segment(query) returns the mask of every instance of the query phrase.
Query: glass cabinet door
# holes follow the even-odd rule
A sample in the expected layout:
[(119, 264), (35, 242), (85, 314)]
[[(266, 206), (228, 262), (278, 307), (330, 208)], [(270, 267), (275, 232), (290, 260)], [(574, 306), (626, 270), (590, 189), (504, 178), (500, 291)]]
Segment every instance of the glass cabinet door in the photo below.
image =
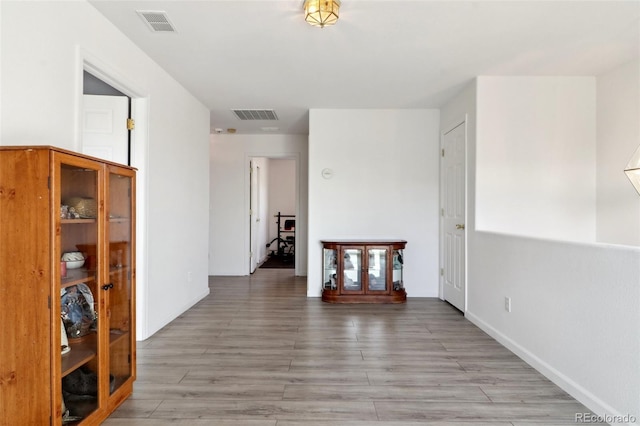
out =
[(381, 248), (370, 248), (367, 250), (368, 254), (368, 291), (387, 291), (387, 253), (388, 253), (387, 249)]
[(115, 168), (109, 168), (107, 196), (108, 275), (105, 281), (105, 286), (108, 310), (107, 314), (109, 351), (109, 389), (110, 395), (131, 377), (132, 373), (131, 357), (133, 340), (132, 331), (132, 274), (134, 274), (134, 263), (135, 255), (132, 244), (132, 237), (134, 233), (134, 213), (132, 199), (134, 189), (133, 175), (125, 170), (119, 170)]
[(393, 264), (392, 275), (393, 290), (395, 291), (404, 290), (403, 277), (403, 250), (393, 250)]
[(343, 267), (343, 276), (342, 289), (347, 292), (360, 292), (363, 290), (361, 273), (363, 249), (359, 248), (343, 248), (343, 255), (342, 263)]
[(100, 401), (99, 358), (100, 337), (97, 329), (101, 296), (100, 291), (100, 254), (99, 237), (101, 230), (99, 204), (102, 195), (99, 183), (103, 174), (99, 163), (60, 154), (54, 156), (54, 198), (57, 202), (55, 224), (59, 231), (56, 235), (55, 256), (61, 263), (57, 266), (60, 292), (59, 306), (61, 319), (60, 344), (61, 370), (53, 374), (61, 378), (61, 396), (58, 400), (62, 408), (63, 423), (81, 420), (98, 410)]
[(337, 268), (337, 250), (333, 249), (323, 249), (323, 289), (328, 290), (337, 290), (337, 278), (336, 274)]

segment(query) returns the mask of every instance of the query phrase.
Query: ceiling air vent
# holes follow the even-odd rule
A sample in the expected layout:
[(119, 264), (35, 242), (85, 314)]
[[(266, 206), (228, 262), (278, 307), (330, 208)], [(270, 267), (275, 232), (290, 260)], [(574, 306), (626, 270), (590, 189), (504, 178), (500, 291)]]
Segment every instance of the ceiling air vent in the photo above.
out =
[(233, 109), (234, 114), (241, 120), (279, 120), (274, 110), (270, 109)]
[(137, 12), (144, 21), (152, 31), (157, 32), (174, 32), (176, 31), (173, 25), (168, 18), (166, 12), (162, 11), (138, 10)]

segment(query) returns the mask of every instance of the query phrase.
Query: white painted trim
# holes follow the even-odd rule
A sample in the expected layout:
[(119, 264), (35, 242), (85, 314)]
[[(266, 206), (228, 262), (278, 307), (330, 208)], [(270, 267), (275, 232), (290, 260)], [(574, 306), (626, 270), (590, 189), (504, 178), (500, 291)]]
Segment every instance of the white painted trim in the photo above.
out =
[[(497, 330), (470, 311), (466, 311), (465, 317), (474, 324), (527, 363), (570, 395), (595, 413), (599, 416), (623, 417), (627, 414), (619, 412), (584, 388), (534, 354)], [(635, 423), (616, 423), (632, 426), (636, 426), (640, 425), (637, 418)]]
[(131, 144), (131, 164), (138, 169), (137, 174), (136, 197), (137, 201), (136, 206), (137, 213), (136, 230), (136, 255), (137, 259), (136, 276), (136, 294), (137, 340), (143, 340), (151, 336), (148, 329), (149, 319), (148, 299), (150, 301), (149, 286), (147, 281), (149, 265), (147, 254), (149, 245), (148, 216), (149, 197), (147, 172), (149, 168), (148, 144), (149, 136), (149, 98), (131, 98), (131, 113), (136, 122), (136, 130), (132, 133)]
[(147, 303), (149, 299), (149, 287), (147, 282), (148, 272), (148, 207), (149, 203), (148, 194), (149, 186), (147, 176), (149, 156), (149, 133), (149, 99), (148, 90), (141, 88), (131, 81), (121, 72), (80, 46), (76, 46), (76, 92), (75, 137), (74, 146), (76, 151), (80, 152), (82, 147), (83, 76), (85, 70), (131, 98), (131, 111), (132, 117), (136, 122), (136, 130), (132, 133), (131, 148), (131, 165), (138, 169), (136, 179), (136, 305), (136, 337), (138, 341), (144, 340), (151, 335), (148, 328), (149, 321)]

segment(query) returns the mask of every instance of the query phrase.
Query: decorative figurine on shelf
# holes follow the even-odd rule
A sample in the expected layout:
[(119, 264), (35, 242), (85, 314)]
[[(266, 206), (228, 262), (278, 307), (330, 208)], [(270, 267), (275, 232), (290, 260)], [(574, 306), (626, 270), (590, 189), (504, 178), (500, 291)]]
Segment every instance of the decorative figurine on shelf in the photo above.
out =
[(398, 269), (402, 269), (403, 262), (403, 258), (402, 255), (399, 251), (395, 251), (394, 253), (393, 260), (393, 268), (397, 270)]
[(345, 253), (344, 256), (344, 269), (354, 269), (354, 266), (351, 260), (350, 259), (350, 255), (347, 253)]
[(89, 287), (85, 283), (81, 283), (74, 286), (67, 287), (61, 290), (61, 316), (68, 339), (79, 338), (95, 330), (97, 325), (97, 317), (94, 306), (94, 298)]
[(336, 255), (335, 250), (325, 250), (325, 269), (333, 269), (337, 268)]
[(351, 290), (359, 288), (359, 283), (354, 281), (354, 280), (349, 277), (345, 271), (344, 273), (343, 280), (343, 284), (345, 289), (351, 289)]
[(69, 211), (68, 218), (71, 219), (78, 219), (81, 217), (74, 207), (69, 207)]
[(337, 288), (336, 278), (336, 274), (332, 274), (327, 282), (324, 283), (324, 289), (331, 290), (336, 290)]
[(60, 214), (60, 218), (63, 219), (77, 219), (81, 217), (74, 207), (70, 207), (67, 205), (61, 205)]
[(368, 279), (369, 277), (369, 286), (371, 289), (375, 289), (378, 287), (379, 287), (378, 279), (375, 275), (370, 273)]

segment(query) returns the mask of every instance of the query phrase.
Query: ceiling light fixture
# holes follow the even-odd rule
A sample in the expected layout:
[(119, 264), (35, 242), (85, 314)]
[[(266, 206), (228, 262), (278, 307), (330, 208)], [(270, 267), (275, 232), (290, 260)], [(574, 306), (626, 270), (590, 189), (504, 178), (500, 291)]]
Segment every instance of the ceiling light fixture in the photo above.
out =
[(337, 21), (339, 17), (340, 1), (338, 0), (305, 0), (304, 4), (305, 20), (308, 23), (313, 26), (318, 26), (322, 28), (328, 25), (334, 25)]
[(640, 145), (631, 158), (624, 171), (634, 187), (640, 195)]

